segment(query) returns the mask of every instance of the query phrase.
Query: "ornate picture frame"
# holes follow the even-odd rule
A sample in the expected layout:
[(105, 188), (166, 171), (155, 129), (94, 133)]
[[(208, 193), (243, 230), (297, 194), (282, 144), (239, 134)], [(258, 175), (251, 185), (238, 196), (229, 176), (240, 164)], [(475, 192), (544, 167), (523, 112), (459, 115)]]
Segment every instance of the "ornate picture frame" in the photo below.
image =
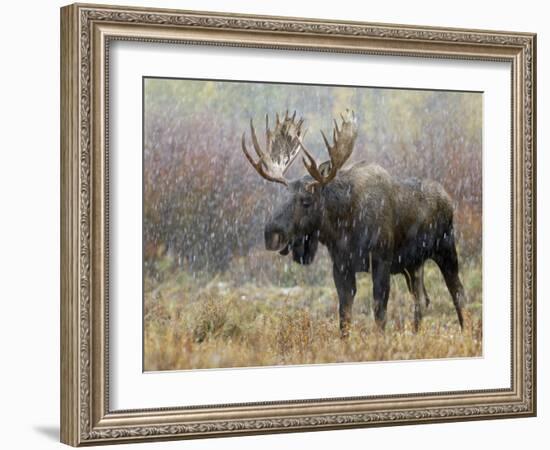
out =
[[(529, 33), (440, 28), (217, 13), (75, 4), (61, 8), (61, 441), (73, 446), (169, 439), (178, 439), (331, 429), (536, 416), (536, 35)], [(509, 388), (346, 397), (325, 399), (243, 402), (216, 405), (114, 410), (110, 407), (109, 365), (109, 176), (109, 68), (110, 46), (115, 41), (154, 42), (164, 44), (195, 44), (230, 47), (414, 57), (470, 61), (493, 61), (509, 63), (511, 68), (511, 249), (511, 383)]]

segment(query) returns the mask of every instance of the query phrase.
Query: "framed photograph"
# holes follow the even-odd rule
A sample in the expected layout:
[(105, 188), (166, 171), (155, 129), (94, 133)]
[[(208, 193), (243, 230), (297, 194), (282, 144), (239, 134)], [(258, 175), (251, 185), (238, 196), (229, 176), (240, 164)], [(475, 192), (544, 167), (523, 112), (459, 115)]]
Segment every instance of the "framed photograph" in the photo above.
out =
[(535, 122), (536, 36), (530, 33), (457, 29), (74, 4), (61, 9), (61, 316), (61, 441), (69, 445), (84, 445), (530, 416), (536, 415), (536, 191)]

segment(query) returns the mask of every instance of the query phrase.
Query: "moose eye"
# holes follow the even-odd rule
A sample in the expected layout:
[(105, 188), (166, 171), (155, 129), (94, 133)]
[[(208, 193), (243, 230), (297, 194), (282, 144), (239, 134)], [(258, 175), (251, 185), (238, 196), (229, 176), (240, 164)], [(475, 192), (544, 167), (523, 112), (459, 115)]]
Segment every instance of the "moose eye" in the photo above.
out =
[(301, 202), (302, 207), (307, 208), (311, 206), (312, 202), (313, 201), (309, 198), (303, 198), (302, 197)]

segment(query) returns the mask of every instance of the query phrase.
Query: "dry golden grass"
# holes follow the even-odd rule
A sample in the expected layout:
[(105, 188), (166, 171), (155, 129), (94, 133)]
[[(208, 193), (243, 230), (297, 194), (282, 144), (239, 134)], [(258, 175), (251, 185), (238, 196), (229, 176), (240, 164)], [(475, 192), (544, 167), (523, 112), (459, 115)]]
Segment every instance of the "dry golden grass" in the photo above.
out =
[(168, 277), (153, 289), (146, 290), (144, 309), (144, 369), (148, 371), (277, 365), (444, 358), (482, 356), (481, 273), (479, 264), (469, 264), (461, 269), (461, 276), (469, 298), (466, 308), (466, 323), (464, 331), (460, 331), (451, 299), (439, 272), (433, 263), (427, 263), (424, 280), (433, 304), (426, 310), (420, 333), (412, 332), (412, 300), (402, 277), (392, 277), (392, 286), (388, 309), (388, 321), (385, 333), (377, 333), (370, 307), (372, 288), (369, 274), (361, 275), (358, 281), (358, 293), (355, 301), (353, 322), (350, 339), (342, 340), (339, 336), (336, 292), (329, 279), (323, 286), (303, 285), (289, 288), (248, 284), (235, 286), (219, 277), (204, 285), (182, 273)]

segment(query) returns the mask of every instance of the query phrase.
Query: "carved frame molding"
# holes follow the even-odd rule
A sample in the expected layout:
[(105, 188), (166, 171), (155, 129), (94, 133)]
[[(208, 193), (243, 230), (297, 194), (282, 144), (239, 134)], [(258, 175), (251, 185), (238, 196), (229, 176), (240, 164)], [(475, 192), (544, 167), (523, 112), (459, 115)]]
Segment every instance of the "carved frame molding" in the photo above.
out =
[[(62, 185), (61, 312), (61, 440), (73, 446), (133, 441), (317, 430), (339, 428), (528, 416), (536, 415), (536, 266), (536, 205), (535, 138), (536, 35), (532, 34), (319, 20), (74, 4), (61, 9), (61, 181)], [(110, 411), (108, 393), (108, 258), (108, 112), (107, 108), (109, 43), (113, 40), (128, 40), (318, 51), (413, 56), (417, 57), (509, 61), (512, 68), (512, 248), (512, 385), (510, 389), (462, 392), (412, 394), (381, 397), (295, 401), (131, 411)]]

